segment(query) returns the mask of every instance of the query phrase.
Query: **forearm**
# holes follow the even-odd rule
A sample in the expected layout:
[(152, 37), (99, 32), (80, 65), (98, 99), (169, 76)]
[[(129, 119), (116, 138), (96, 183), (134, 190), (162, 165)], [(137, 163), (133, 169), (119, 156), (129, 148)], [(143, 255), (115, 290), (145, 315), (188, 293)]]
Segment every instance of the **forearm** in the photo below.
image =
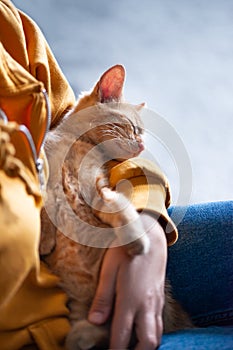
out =
[(155, 256), (153, 257), (157, 260), (158, 264), (156, 268), (157, 272), (155, 271), (156, 275), (160, 274), (161, 282), (164, 283), (165, 273), (166, 275), (167, 255), (167, 240), (163, 228), (158, 221), (154, 216), (152, 213), (145, 212), (141, 214), (141, 219), (143, 223), (145, 230), (146, 234), (150, 237), (151, 247), (149, 253)]

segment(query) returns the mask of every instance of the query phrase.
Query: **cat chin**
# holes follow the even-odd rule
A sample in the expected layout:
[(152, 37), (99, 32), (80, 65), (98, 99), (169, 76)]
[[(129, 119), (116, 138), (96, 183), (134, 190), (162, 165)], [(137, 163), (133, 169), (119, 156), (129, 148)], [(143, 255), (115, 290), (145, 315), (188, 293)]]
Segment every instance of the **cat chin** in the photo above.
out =
[(112, 160), (116, 160), (120, 162), (123, 162), (129, 159), (134, 158), (140, 155), (141, 151), (127, 152), (124, 149), (124, 152), (120, 151), (118, 154), (120, 155), (118, 157), (117, 152), (112, 152), (112, 154), (109, 152), (108, 156), (111, 157)]
[(124, 156), (122, 157), (115, 156), (117, 157), (113, 158), (117, 160), (118, 161), (122, 161), (120, 162), (127, 160), (131, 158), (138, 157), (144, 149), (145, 149), (143, 145), (137, 148), (139, 149), (131, 152), (128, 152), (128, 155), (124, 149)]
[(123, 158), (119, 157), (118, 159), (118, 157), (114, 158), (115, 160), (119, 162), (123, 162), (132, 158), (134, 158), (138, 156), (139, 156), (140, 152), (138, 153), (130, 154), (127, 158), (126, 156)]
[(141, 151), (137, 152), (135, 152), (128, 155), (129, 156), (124, 156), (124, 158), (119, 157), (113, 158), (120, 162), (122, 162), (132, 158), (138, 157), (140, 155)]

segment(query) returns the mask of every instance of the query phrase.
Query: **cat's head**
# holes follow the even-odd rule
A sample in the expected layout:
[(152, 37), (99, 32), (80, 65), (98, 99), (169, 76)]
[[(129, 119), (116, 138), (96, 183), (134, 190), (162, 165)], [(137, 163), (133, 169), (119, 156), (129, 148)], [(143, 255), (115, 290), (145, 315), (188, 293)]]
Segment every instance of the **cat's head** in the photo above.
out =
[[(143, 129), (143, 124), (138, 112), (144, 107), (144, 104), (136, 105), (132, 105), (124, 102), (123, 94), (123, 90), (125, 79), (125, 68), (121, 65), (116, 65), (105, 71), (91, 91), (83, 93), (78, 100), (73, 112), (77, 112), (86, 108), (93, 106), (97, 106), (98, 118), (101, 118), (101, 125), (92, 129), (87, 133), (90, 140), (96, 144), (101, 144), (110, 157), (116, 158), (117, 154), (122, 154), (122, 157), (126, 159), (139, 155), (144, 148), (142, 137)], [(104, 143), (108, 140), (112, 140), (115, 142), (110, 142)]]

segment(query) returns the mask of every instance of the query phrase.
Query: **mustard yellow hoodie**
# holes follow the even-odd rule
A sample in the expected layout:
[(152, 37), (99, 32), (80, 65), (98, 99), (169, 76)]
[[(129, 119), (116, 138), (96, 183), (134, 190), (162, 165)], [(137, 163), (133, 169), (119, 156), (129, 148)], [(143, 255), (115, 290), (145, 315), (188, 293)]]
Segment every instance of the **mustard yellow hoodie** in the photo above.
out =
[[(51, 126), (53, 127), (73, 104), (75, 100), (73, 92), (60, 69), (43, 36), (36, 24), (28, 17), (16, 9), (9, 0), (0, 0), (0, 107), (8, 117), (10, 123), (5, 124), (0, 120), (0, 279), (0, 350), (33, 349), (64, 349), (64, 340), (70, 326), (67, 319), (68, 311), (66, 305), (67, 297), (57, 286), (57, 278), (49, 272), (39, 259), (38, 249), (40, 230), (40, 213), (42, 202), (35, 160), (39, 155), (41, 147), (48, 125), (48, 107), (46, 99), (45, 90), (47, 91), (51, 107)], [(166, 209), (170, 202), (170, 194), (167, 180), (161, 171), (153, 163), (143, 160), (133, 161), (129, 160), (121, 164), (114, 163), (110, 173), (110, 182), (113, 187), (121, 180), (130, 180), (134, 189), (129, 196), (138, 210), (147, 210), (157, 215), (162, 225), (169, 228), (166, 234), (169, 245), (173, 244), (177, 238), (176, 228), (168, 216)], [(24, 132), (18, 125), (25, 124), (31, 134), (35, 148), (34, 152)], [(124, 186), (124, 181), (121, 181), (123, 191), (128, 195), (127, 190)]]

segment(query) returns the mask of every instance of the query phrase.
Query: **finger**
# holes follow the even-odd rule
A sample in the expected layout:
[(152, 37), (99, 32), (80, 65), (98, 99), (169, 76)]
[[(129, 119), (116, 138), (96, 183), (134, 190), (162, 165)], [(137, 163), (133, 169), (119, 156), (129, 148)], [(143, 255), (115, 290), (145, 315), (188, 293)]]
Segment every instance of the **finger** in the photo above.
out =
[(116, 303), (116, 307), (114, 311), (114, 317), (112, 322), (111, 331), (110, 348), (113, 349), (127, 349), (129, 344), (132, 332), (134, 317), (134, 315), (131, 311), (127, 312), (125, 308), (120, 305), (120, 309), (118, 308)]
[(148, 309), (146, 313), (146, 311), (142, 312), (139, 313), (136, 320), (136, 333), (138, 341), (138, 343), (135, 349), (136, 350), (154, 350), (158, 346), (157, 329), (154, 312), (148, 311)]
[(108, 318), (111, 312), (113, 305), (113, 303), (115, 292), (118, 265), (115, 259), (114, 264), (113, 262), (112, 255), (107, 252), (104, 258), (103, 264), (101, 270), (99, 282), (95, 295), (94, 299), (89, 312), (88, 319), (90, 322), (98, 325), (104, 323)]
[(158, 316), (157, 314), (156, 321), (156, 333), (157, 345), (158, 347), (161, 343), (163, 331), (163, 321), (162, 316)]

